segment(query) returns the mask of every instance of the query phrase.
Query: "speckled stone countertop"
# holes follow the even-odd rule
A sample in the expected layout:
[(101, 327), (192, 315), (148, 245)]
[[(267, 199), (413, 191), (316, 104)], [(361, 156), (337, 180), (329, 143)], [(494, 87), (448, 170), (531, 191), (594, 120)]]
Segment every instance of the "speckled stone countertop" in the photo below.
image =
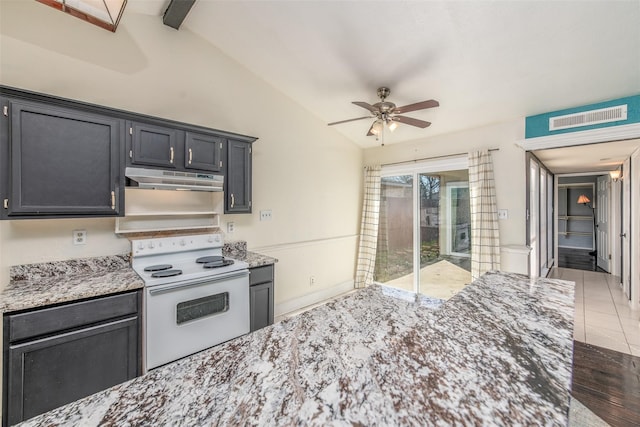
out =
[(479, 425), (566, 426), (568, 419), (572, 359), (573, 283), (547, 279), (530, 280), (518, 274), (489, 273), (443, 304), (379, 286), (371, 286), (294, 317), (157, 369), (143, 376), (26, 421), (27, 426), (84, 425), (182, 426), (209, 425), (415, 425), (462, 426)]
[(238, 260), (247, 262), (250, 268), (274, 264), (279, 261), (275, 258), (254, 252), (248, 251), (246, 241), (236, 241), (234, 242), (225, 242), (223, 249), (223, 255)]
[(144, 284), (143, 280), (130, 268), (129, 255), (118, 255), (16, 266), (10, 268), (10, 283), (0, 294), (0, 312), (9, 312), (40, 307), (142, 288)]

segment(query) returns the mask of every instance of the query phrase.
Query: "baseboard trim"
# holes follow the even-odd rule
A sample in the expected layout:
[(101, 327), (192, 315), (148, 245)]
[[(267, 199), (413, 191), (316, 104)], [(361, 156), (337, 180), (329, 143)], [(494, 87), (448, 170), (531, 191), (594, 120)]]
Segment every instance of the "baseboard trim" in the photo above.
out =
[(314, 292), (277, 304), (276, 305), (274, 311), (275, 316), (279, 316), (323, 301), (339, 295), (345, 293), (354, 289), (354, 280), (352, 279), (341, 283), (337, 285)]

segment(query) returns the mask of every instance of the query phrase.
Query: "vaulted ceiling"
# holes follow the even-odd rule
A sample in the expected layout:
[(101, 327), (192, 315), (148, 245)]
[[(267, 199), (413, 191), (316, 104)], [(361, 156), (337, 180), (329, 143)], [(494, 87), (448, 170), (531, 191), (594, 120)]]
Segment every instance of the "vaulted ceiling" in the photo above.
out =
[[(401, 125), (393, 133), (385, 132), (385, 144), (428, 137), (515, 119), (546, 112), (640, 93), (640, 1), (232, 1), (197, 0), (178, 31), (192, 31), (204, 38), (327, 123), (367, 115), (367, 111), (350, 103), (354, 101), (377, 102), (376, 88), (387, 85), (392, 91), (388, 99), (400, 106), (428, 99), (438, 99), (441, 107), (405, 114), (432, 123), (430, 127), (422, 129)], [(363, 147), (379, 145), (374, 136), (365, 136), (372, 121), (368, 119), (334, 126), (336, 130)], [(161, 16), (169, 0), (129, 0), (125, 13), (143, 13)]]

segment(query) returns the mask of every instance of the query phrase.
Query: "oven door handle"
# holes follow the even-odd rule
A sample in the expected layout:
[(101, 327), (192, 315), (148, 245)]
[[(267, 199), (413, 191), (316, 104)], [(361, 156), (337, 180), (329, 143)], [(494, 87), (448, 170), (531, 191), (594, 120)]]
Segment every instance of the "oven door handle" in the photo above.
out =
[(218, 276), (216, 276), (190, 283), (179, 283), (162, 286), (156, 286), (148, 289), (149, 296), (153, 296), (179, 290), (200, 286), (206, 284), (212, 284), (238, 278), (249, 276), (249, 270), (242, 270)]

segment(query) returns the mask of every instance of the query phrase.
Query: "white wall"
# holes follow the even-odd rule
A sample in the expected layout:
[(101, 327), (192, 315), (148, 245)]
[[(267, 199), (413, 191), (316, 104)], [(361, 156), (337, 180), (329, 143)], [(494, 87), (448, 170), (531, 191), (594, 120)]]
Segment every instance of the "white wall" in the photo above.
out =
[(524, 245), (526, 241), (526, 216), (525, 151), (515, 145), (516, 141), (524, 138), (524, 120), (516, 120), (509, 123), (498, 124), (425, 139), (367, 149), (364, 154), (364, 163), (368, 165), (378, 163), (382, 164), (462, 153), (483, 149), (500, 148), (492, 152), (498, 209), (508, 209), (508, 219), (500, 220), (500, 245)]
[[(234, 221), (236, 230), (229, 240), (247, 239), (250, 249), (258, 249), (281, 260), (276, 267), (276, 304), (353, 280), (362, 184), (362, 150), (304, 109), (202, 39), (186, 30), (177, 31), (162, 24), (161, 17), (125, 13), (117, 32), (113, 34), (33, 1), (4, 1), (0, 2), (0, 84), (259, 137), (253, 152), (253, 215), (224, 215), (222, 222)], [(6, 284), (8, 265), (120, 253), (130, 250), (127, 241), (114, 235), (114, 219), (50, 220), (5, 221), (0, 224), (1, 284)], [(87, 228), (88, 240), (87, 246), (72, 246), (71, 229)], [(259, 222), (260, 209), (272, 209), (274, 218), (269, 222)], [(316, 275), (316, 286), (309, 286), (310, 275)]]

